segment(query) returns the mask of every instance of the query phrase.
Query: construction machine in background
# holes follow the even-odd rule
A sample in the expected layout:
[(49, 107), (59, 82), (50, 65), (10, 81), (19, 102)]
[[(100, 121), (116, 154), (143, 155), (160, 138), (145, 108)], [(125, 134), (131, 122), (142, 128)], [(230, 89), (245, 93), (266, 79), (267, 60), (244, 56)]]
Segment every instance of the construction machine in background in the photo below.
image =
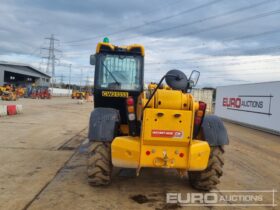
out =
[(3, 93), (2, 91), (1, 99), (4, 101), (16, 101), (18, 98), (15, 92), (9, 91), (4, 91)]
[(2, 96), (3, 92), (6, 91), (6, 87), (2, 86), (0, 86), (0, 96)]
[(224, 145), (228, 144), (227, 133), (222, 121), (218, 117), (211, 115), (205, 115), (206, 105), (203, 101), (197, 102), (189, 92), (196, 84), (200, 74), (197, 70), (192, 72), (189, 78), (181, 71), (177, 70), (168, 71), (157, 83), (149, 86), (148, 90), (144, 91), (144, 47), (137, 44), (121, 47), (110, 44), (107, 38), (102, 42), (98, 43), (95, 54), (90, 57), (90, 64), (95, 65), (94, 108), (90, 117), (89, 128), (88, 167), (87, 171), (89, 183), (94, 186), (107, 185), (111, 182), (113, 167), (128, 168), (134, 169), (138, 176), (142, 167), (176, 169), (181, 177), (187, 174), (191, 185), (197, 189), (206, 190), (211, 190), (218, 184), (223, 173), (224, 158), (223, 160)]
[[(14, 95), (16, 95), (16, 98), (20, 98), (24, 96), (26, 91), (26, 88), (20, 87), (14, 87), (13, 85), (9, 85), (7, 84), (3, 86), (0, 86), (0, 96), (3, 96), (1, 95), (5, 93), (3, 92), (7, 92), (4, 94), (7, 95), (3, 98), (14, 98), (13, 94)], [(11, 91), (11, 95), (10, 93)]]
[(22, 98), (20, 97), (24, 97), (26, 90), (26, 88), (21, 87), (17, 87), (15, 91), (17, 96), (17, 97)]
[(72, 99), (75, 99), (76, 97), (77, 91), (75, 90), (73, 90), (71, 96)]
[(0, 96), (5, 92), (9, 91), (13, 91), (13, 87), (11, 85), (5, 84), (4, 86), (0, 86)]
[(0, 95), (2, 100), (9, 101), (15, 101), (19, 98), (18, 97), (15, 87), (11, 85), (5, 84), (5, 85), (0, 87)]
[(72, 91), (72, 93), (71, 98), (74, 99), (85, 99), (86, 97), (86, 92), (84, 91)]
[(78, 91), (80, 92), (77, 92), (76, 97), (78, 99), (85, 99), (86, 97), (86, 92), (82, 91)]

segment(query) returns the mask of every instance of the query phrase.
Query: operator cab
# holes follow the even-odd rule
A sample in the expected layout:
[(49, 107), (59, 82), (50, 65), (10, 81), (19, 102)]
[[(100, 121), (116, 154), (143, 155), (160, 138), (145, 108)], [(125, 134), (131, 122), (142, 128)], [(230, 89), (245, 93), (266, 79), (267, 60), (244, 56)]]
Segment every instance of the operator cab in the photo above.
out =
[(144, 70), (144, 46), (135, 44), (128, 46), (123, 46), (121, 47), (110, 44), (108, 38), (104, 38), (103, 42), (98, 43), (95, 54), (90, 56), (90, 64), (95, 66), (94, 89), (94, 107), (102, 107), (113, 108), (119, 110), (121, 119), (121, 124), (127, 124), (127, 118), (126, 101), (128, 97), (132, 97), (135, 102), (143, 90), (144, 82), (143, 84)]

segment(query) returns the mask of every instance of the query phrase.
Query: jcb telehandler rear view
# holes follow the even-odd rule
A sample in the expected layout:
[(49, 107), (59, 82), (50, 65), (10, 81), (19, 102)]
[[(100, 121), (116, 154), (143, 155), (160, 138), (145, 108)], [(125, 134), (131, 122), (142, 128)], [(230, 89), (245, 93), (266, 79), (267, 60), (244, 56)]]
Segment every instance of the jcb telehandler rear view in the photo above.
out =
[[(198, 189), (209, 190), (215, 187), (223, 173), (222, 168), (224, 163), (223, 156), (224, 151), (223, 146), (228, 143), (227, 133), (222, 122), (218, 117), (211, 115), (205, 115), (207, 105), (203, 102), (196, 102), (190, 92), (191, 88), (195, 86), (199, 77), (199, 72), (193, 71), (188, 79), (182, 71), (172, 70), (166, 73), (156, 85), (150, 85), (148, 90), (144, 90), (144, 47), (136, 44), (123, 47), (114, 46), (105, 38), (103, 42), (97, 43), (96, 54), (91, 56), (91, 64), (95, 66), (94, 103), (94, 109), (91, 114), (89, 127), (88, 170), (88, 180), (91, 185), (108, 185), (111, 181), (113, 167), (128, 168), (136, 168), (137, 176), (143, 167), (176, 169), (181, 176), (188, 172), (191, 185)], [(164, 80), (167, 85), (163, 85)]]

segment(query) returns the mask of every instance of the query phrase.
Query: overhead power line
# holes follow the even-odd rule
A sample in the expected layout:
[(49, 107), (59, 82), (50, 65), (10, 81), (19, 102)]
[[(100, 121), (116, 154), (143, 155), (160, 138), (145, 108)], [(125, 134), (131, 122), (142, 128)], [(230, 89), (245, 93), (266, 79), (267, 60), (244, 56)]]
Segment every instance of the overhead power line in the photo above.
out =
[[(278, 33), (280, 32), (280, 30), (271, 30), (273, 31), (268, 31), (260, 33), (235, 37), (227, 38), (223, 40), (222, 41), (222, 42), (226, 42), (226, 40), (234, 41), (251, 38), (252, 37), (262, 36), (271, 34)], [(201, 57), (182, 59), (175, 59), (167, 63), (175, 63), (179, 61), (196, 63), (197, 62), (211, 60), (207, 62), (209, 62), (214, 59), (218, 59), (217, 58), (216, 56), (203, 56), (205, 57)], [(74, 52), (70, 52), (64, 53), (65, 56), (69, 55), (69, 56), (73, 55), (90, 54), (90, 52), (88, 51), (78, 51)], [(203, 44), (192, 48), (188, 48), (188, 52), (189, 52), (194, 49), (208, 48)], [(161, 62), (147, 62), (146, 64), (152, 65), (155, 64), (164, 64)], [(223, 54), (226, 56), (231, 56), (229, 55)], [(233, 57), (228, 59), (232, 59), (233, 61)], [(90, 66), (86, 68), (92, 68)], [(221, 57), (220, 59), (219, 57), (219, 63), (220, 61)], [(225, 56), (224, 58), (221, 59), (225, 59)], [(85, 67), (84, 65), (83, 67)]]
[[(142, 16), (148, 17), (149, 20), (150, 18), (150, 17), (146, 15), (151, 14), (155, 14), (158, 10), (163, 9), (165, 9), (167, 6), (170, 10), (170, 7), (176, 6), (177, 5), (183, 1), (185, 0), (177, 0), (179, 1), (172, 0), (171, 2), (167, 2), (163, 1), (160, 6), (161, 7), (152, 7), (151, 6), (152, 10), (144, 11), (140, 13), (138, 14), (137, 11), (134, 12), (137, 13), (136, 17), (135, 18), (137, 18), (137, 16), (139, 16), (144, 17)], [(118, 26), (124, 22), (128, 21), (126, 20), (120, 20), (120, 21), (112, 23), (113, 24), (106, 24), (105, 27), (108, 28), (111, 26), (115, 26), (118, 25)], [(104, 34), (100, 34), (99, 36), (104, 36)], [(73, 41), (69, 41), (69, 42), (76, 41), (78, 40), (71, 40)], [(88, 26), (91, 28), (92, 26), (93, 25)], [(89, 38), (84, 38), (87, 39)], [(155, 10), (156, 8), (156, 12)], [(128, 20), (130, 20), (129, 18)], [(66, 41), (65, 43), (67, 43)]]
[[(259, 48), (247, 50), (242, 52), (243, 53), (242, 55), (238, 54), (239, 55), (233, 53), (234, 51), (238, 51), (241, 49), (231, 49), (227, 50), (219, 51), (219, 53), (213, 54), (210, 56), (200, 56), (188, 58), (174, 59), (172, 61), (156, 62), (145, 62), (146, 65), (154, 65), (173, 64), (178, 64), (178, 62), (185, 63), (209, 62), (215, 62), (216, 59), (219, 59), (218, 63), (222, 63), (220, 62), (223, 61), (230, 59), (232, 61), (236, 60), (236, 58), (241, 58), (249, 56), (252, 56), (260, 54), (264, 52), (269, 52), (270, 54), (274, 51), (276, 50), (276, 51), (280, 49), (280, 45), (276, 46), (264, 48)], [(90, 66), (79, 66), (79, 68), (87, 68), (92, 69), (92, 67)], [(272, 58), (274, 59), (269, 58), (270, 61), (274, 60), (278, 60), (278, 58)], [(259, 60), (259, 57), (258, 62), (263, 60)], [(233, 56), (235, 57), (233, 59), (232, 55)]]
[(224, 17), (240, 12), (254, 8), (270, 3), (277, 0), (272, 0), (268, 1), (267, 0), (254, 4), (245, 7), (241, 7), (237, 9), (236, 9), (216, 15), (210, 16), (206, 18), (200, 19), (186, 23), (175, 26), (170, 27), (142, 34), (143, 35), (137, 35), (124, 38), (116, 39), (117, 41), (129, 39), (138, 37), (143, 36), (155, 34), (159, 33), (176, 29), (184, 27), (189, 26), (196, 24), (200, 24), (207, 21), (217, 19), (223, 17)]
[[(144, 64), (164, 64), (168, 63), (173, 62), (173, 63), (178, 61), (189, 62), (195, 62), (215, 59), (219, 58), (219, 60), (222, 55), (223, 59), (225, 57), (233, 56), (237, 56), (236, 54), (232, 54), (232, 51), (235, 51), (231, 49), (229, 50), (221, 51), (220, 54), (213, 54), (210, 56), (202, 56), (194, 57), (183, 59), (175, 59), (171, 61), (161, 62), (148, 62)], [(242, 55), (237, 55), (242, 57), (247, 56), (251, 56), (256, 55), (262, 52), (275, 50), (279, 50), (280, 49), (280, 45), (278, 46), (276, 46), (264, 48), (250, 49), (252, 50), (243, 51), (244, 54)], [(237, 50), (239, 50), (238, 48)]]
[[(198, 65), (194, 65), (190, 67), (192, 68), (205, 67), (222, 66), (227, 66), (242, 65), (258, 63), (273, 62), (280, 62), (280, 58), (276, 58), (278, 59), (272, 59), (260, 60), (260, 59), (253, 61), (236, 62), (220, 62), (213, 64), (203, 64), (203, 63)], [(171, 63), (166, 62), (164, 63), (157, 63), (160, 64), (171, 64), (176, 65), (174, 64), (181, 65), (186, 64), (183, 62), (179, 63), (175, 63), (169, 62)], [(148, 65), (149, 65), (149, 63), (145, 63)]]
[[(240, 12), (261, 6), (275, 1), (277, 0), (269, 0), (271, 1), (264, 0), (266, 1), (258, 2), (259, 3), (248, 5), (250, 6), (242, 7), (226, 12), (216, 15), (211, 16), (206, 18), (200, 19), (186, 23), (175, 26), (170, 27), (142, 34), (143, 35), (136, 35), (128, 37), (124, 37), (114, 40), (117, 41), (118, 41), (130, 39), (145, 36), (155, 34), (167, 31), (169, 31), (180, 28), (196, 24), (202, 23), (207, 21), (216, 19), (224, 17)], [(78, 46), (88, 44), (86, 43), (82, 43), (78, 44), (70, 44), (70, 46)], [(100, 37), (98, 36), (94, 37), (96, 38)], [(118, 33), (114, 33), (113, 35), (117, 34)], [(83, 40), (86, 41), (90, 41), (88, 40)]]
[(276, 29), (278, 30), (272, 30), (264, 32), (253, 34), (249, 35), (245, 35), (237, 37), (233, 37), (224, 39), (224, 41), (233, 41), (246, 39), (254, 37), (258, 37), (260, 36), (272, 34), (279, 33), (280, 31), (280, 29)]
[[(170, 60), (163, 62), (145, 62), (145, 64), (153, 65), (154, 64), (165, 64), (169, 63), (171, 64), (175, 64), (179, 62), (184, 63), (198, 63), (205, 62), (209, 63), (209, 62), (213, 63), (230, 62), (238, 61), (236, 62), (243, 61), (240, 59), (246, 58), (247, 60), (247, 56), (235, 56), (233, 57), (225, 55), (224, 57), (220, 56), (216, 56), (208, 57), (210, 56), (202, 57), (193, 57), (189, 59), (178, 59)], [(280, 60), (280, 56), (272, 56), (276, 58), (261, 59), (261, 60), (266, 61), (276, 60)], [(259, 61), (260, 61), (260, 58), (259, 57), (255, 58)], [(251, 54), (250, 57), (252, 57)]]
[(222, 1), (224, 0), (215, 0), (204, 4), (179, 12), (175, 14), (164, 17), (154, 20), (147, 22), (143, 24), (131, 27), (125, 28), (126, 29), (116, 31), (112, 33), (109, 33), (92, 37), (76, 40), (69, 41), (63, 43), (73, 43), (87, 41), (95, 39), (101, 37), (106, 36), (110, 36), (126, 32), (132, 30), (138, 29), (145, 26), (157, 23), (168, 20), (175, 17), (189, 13), (209, 6), (217, 3)]
[[(207, 73), (222, 74), (227, 72), (234, 73), (248, 73), (252, 72), (253, 73), (258, 73), (255, 71), (263, 71), (259, 73), (267, 73), (267, 71), (267, 70), (273, 70), (273, 73), (280, 73), (280, 69), (276, 67), (275, 68), (271, 67), (267, 68), (263, 67), (264, 68), (247, 68), (249, 67), (243, 68), (238, 68), (240, 67), (234, 69), (226, 69), (225, 71), (225, 68), (221, 69), (214, 69), (216, 70), (211, 69), (207, 69), (203, 68), (204, 69), (199, 69), (199, 70), (202, 74)], [(161, 72), (157, 70), (158, 71), (155, 71), (149, 70), (145, 72), (148, 74), (162, 74), (162, 70)], [(187, 71), (191, 72), (194, 68), (188, 67), (189, 70)], [(223, 67), (222, 65), (219, 67)], [(262, 70), (266, 70), (266, 71), (264, 71)], [(184, 72), (184, 69), (183, 70)]]
[[(227, 38), (223, 39), (218, 43), (220, 44), (228, 44), (228, 42), (230, 42), (242, 40), (251, 38), (256, 37), (264, 36), (272, 34), (279, 33), (280, 31), (280, 29), (276, 30), (272, 30), (264, 32), (247, 35), (244, 35), (240, 36)], [(188, 48), (187, 52), (191, 52), (193, 50), (202, 49), (206, 49), (209, 47), (207, 46), (203, 43), (203, 44), (193, 47)]]
[[(269, 31), (247, 35), (235, 37), (226, 38), (220, 41), (223, 43), (226, 43), (226, 41), (236, 41), (246, 39), (253, 37), (255, 37), (267, 35), (271, 34), (278, 33), (280, 32), (280, 30), (271, 30), (273, 31)], [(90, 51), (88, 50), (84, 51), (80, 51), (68, 52), (62, 54), (67, 56), (67, 55), (71, 56), (85, 54), (90, 54)], [(201, 45), (194, 47), (188, 48), (188, 51), (186, 52), (189, 52), (194, 49), (197, 49), (206, 48), (208, 47), (204, 45), (206, 44), (201, 44)], [(209, 58), (205, 58), (203, 56), (203, 59), (208, 59)], [(208, 57), (210, 58), (209, 59), (212, 59), (212, 57)], [(174, 61), (176, 61), (175, 59)]]
[[(222, 71), (217, 73), (217, 72), (206, 71), (202, 71), (200, 72), (202, 76), (207, 76), (205, 77), (209, 78), (209, 76), (215, 75), (223, 77), (227, 76), (238, 75), (248, 75), (252, 74), (257, 75), (274, 74), (280, 74), (280, 72), (272, 71), (260, 72), (256, 72), (255, 73), (256, 69), (244, 69), (246, 70), (242, 70), (242, 72), (237, 71), (233, 71), (231, 72), (223, 70), (223, 73)], [(156, 72), (158, 73), (153, 73), (148, 75), (156, 75), (161, 74), (159, 75), (165, 74), (162, 72)]]
[[(225, 76), (240, 75), (247, 75), (251, 73), (255, 75), (273, 74), (280, 74), (280, 72), (272, 71), (260, 72), (256, 72), (255, 73), (256, 69), (250, 69), (246, 69), (246, 70), (244, 70), (243, 69), (241, 73), (239, 73), (234, 71), (232, 72), (228, 72), (228, 74), (217, 74), (219, 76)], [(215, 72), (202, 72), (202, 74), (216, 74)], [(245, 71), (246, 73), (242, 73)], [(249, 72), (248, 72), (249, 71), (251, 71)]]
[(200, 30), (195, 31), (193, 32), (189, 32), (182, 35), (185, 36), (193, 35), (197, 34), (214, 30), (230, 26), (246, 22), (265, 17), (271, 16), (280, 13), (280, 10), (275, 10), (267, 12), (252, 16), (248, 17), (233, 21), (223, 24), (212, 27), (207, 28)]

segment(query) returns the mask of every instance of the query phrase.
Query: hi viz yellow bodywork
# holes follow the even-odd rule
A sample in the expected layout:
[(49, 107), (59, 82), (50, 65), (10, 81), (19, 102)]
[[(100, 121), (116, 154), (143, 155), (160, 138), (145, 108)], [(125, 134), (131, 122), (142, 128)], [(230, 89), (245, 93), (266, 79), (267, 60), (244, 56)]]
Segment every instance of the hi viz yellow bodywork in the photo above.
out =
[[(118, 48), (120, 48), (127, 51), (128, 52), (129, 52), (135, 49), (140, 49), (141, 55), (143, 56), (145, 55), (144, 48), (142, 45), (136, 44), (132, 44), (134, 45), (125, 46), (121, 46)], [(101, 47), (106, 47), (110, 49), (111, 51), (115, 51), (116, 46), (115, 46), (112, 44), (111, 43), (99, 42), (97, 45), (96, 49), (96, 53), (99, 53), (101, 51)]]
[(221, 120), (216, 116), (206, 114), (207, 104), (202, 101), (196, 101), (191, 93), (192, 88), (197, 84), (200, 73), (194, 69), (188, 78), (183, 71), (172, 69), (162, 76), (158, 83), (144, 84), (144, 46), (136, 44), (125, 46), (117, 46), (110, 43), (106, 36), (103, 41), (97, 44), (96, 53), (90, 56), (90, 64), (95, 65), (94, 90), (94, 108), (90, 116), (88, 137), (89, 141), (88, 150), (87, 175), (89, 183), (94, 186), (104, 186), (111, 183), (114, 167), (135, 169), (131, 171), (139, 175), (142, 168), (154, 168), (175, 169), (181, 177), (188, 175), (188, 179), (193, 187), (197, 189), (208, 190), (214, 189), (223, 173), (222, 169), (224, 162), (222, 157), (224, 152), (223, 145), (228, 144), (228, 138), (226, 130)]
[[(193, 124), (194, 114), (198, 108), (198, 104), (194, 100), (192, 95), (179, 91), (164, 89), (159, 89), (150, 103), (143, 113), (139, 113), (138, 115), (143, 114), (141, 134), (141, 137), (122, 136), (116, 137), (113, 141), (111, 146), (112, 160), (113, 165), (117, 167), (134, 168), (140, 169), (142, 167), (172, 168), (191, 171), (192, 170), (204, 170), (207, 166), (211, 149), (206, 141), (193, 139)], [(147, 100), (144, 93), (142, 96), (142, 107)]]

